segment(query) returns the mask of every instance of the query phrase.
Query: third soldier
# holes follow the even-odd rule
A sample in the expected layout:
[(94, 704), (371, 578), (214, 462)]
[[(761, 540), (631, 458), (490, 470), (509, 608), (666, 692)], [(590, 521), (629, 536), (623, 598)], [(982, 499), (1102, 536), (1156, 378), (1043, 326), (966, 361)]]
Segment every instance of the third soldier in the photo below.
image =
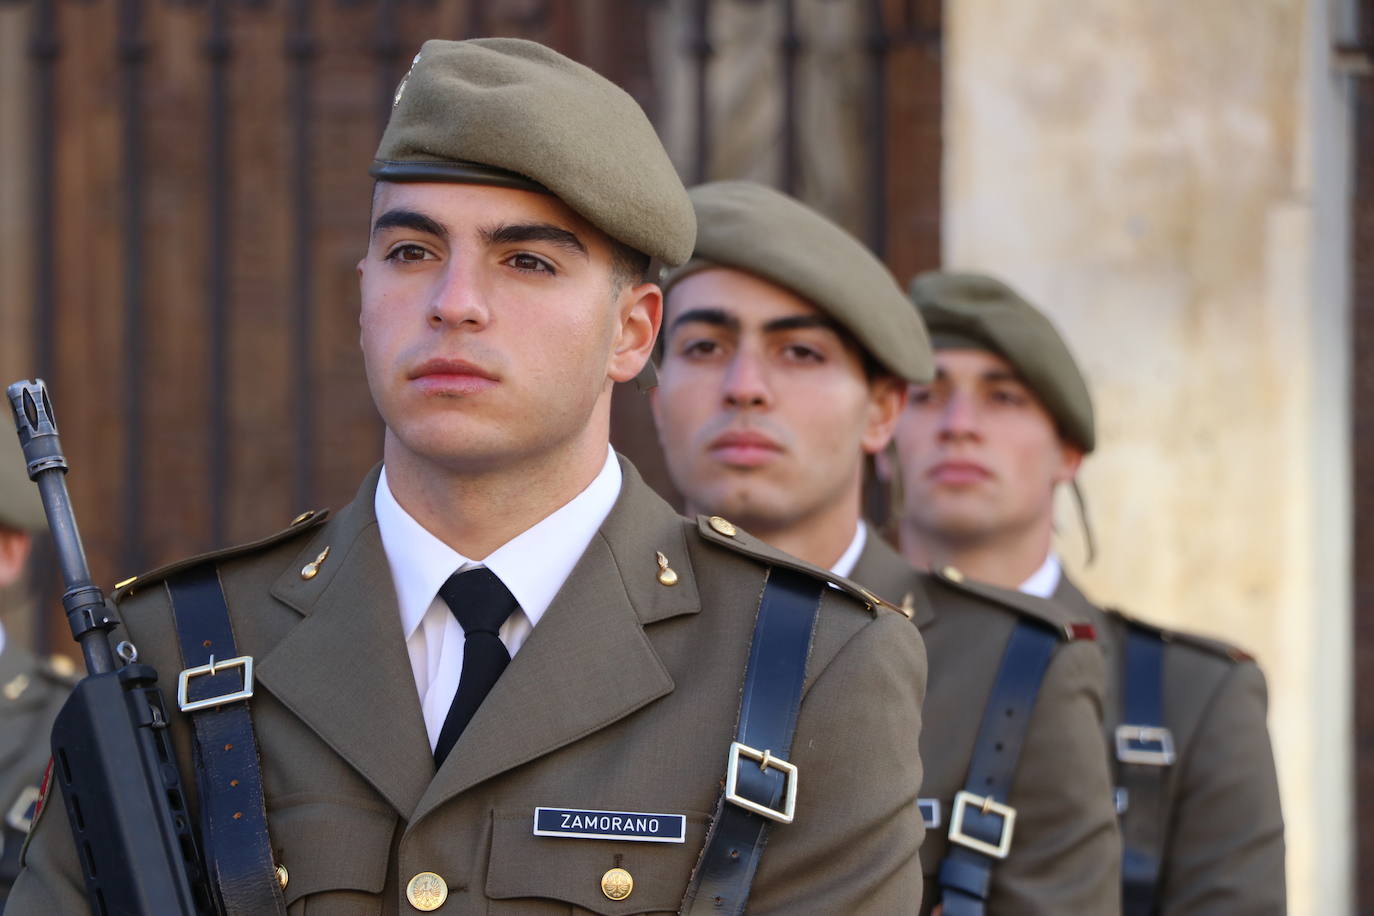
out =
[(905, 554), (919, 566), (957, 563), (970, 577), (1054, 599), (1071, 612), (1093, 621), (1108, 664), (1107, 738), (1115, 772), (1124, 845), (1123, 902), (1127, 916), (1267, 915), (1285, 910), (1283, 827), (1271, 746), (1266, 727), (1266, 690), (1262, 672), (1248, 655), (1223, 643), (1161, 628), (1093, 605), (1064, 573), (1052, 545), (1053, 497), (1057, 485), (1073, 483), (1081, 459), (1096, 446), (1092, 405), (1085, 381), (1063, 340), (1047, 318), (1007, 285), (984, 275), (930, 272), (913, 280), (911, 295), (933, 336), (938, 368), (934, 384), (914, 387), (897, 433), (905, 500), (901, 539)]

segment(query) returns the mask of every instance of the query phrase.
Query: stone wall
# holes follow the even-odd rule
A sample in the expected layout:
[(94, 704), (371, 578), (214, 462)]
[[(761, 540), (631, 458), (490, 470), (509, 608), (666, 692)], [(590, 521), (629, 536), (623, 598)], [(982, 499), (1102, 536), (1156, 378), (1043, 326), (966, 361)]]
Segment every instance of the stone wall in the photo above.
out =
[(1100, 549), (1097, 563), (1085, 569), (1082, 531), (1066, 504), (1060, 527), (1064, 558), (1096, 598), (1172, 625), (1220, 635), (1256, 653), (1270, 678), (1270, 715), (1288, 827), (1290, 901), (1293, 914), (1349, 912), (1349, 830), (1331, 830), (1349, 787), (1349, 570), (1345, 297), (1344, 207), (1348, 206), (1343, 140), (1348, 109), (1325, 58), (1330, 40), (1326, 0), (1215, 0), (1200, 4), (1089, 0), (1046, 0), (1033, 4), (964, 0), (947, 5), (944, 255), (947, 266), (995, 271), (1052, 314), (1075, 349), (1095, 391), (1101, 446), (1082, 474)]

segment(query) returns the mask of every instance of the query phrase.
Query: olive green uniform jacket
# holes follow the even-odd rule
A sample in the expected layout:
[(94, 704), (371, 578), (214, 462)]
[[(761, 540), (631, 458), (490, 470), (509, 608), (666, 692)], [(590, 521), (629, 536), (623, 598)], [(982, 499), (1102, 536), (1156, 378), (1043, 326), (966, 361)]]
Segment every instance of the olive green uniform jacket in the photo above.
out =
[[(1177, 761), (1166, 770), (1163, 786), (1164, 808), (1159, 814), (1164, 835), (1158, 912), (1163, 916), (1272, 916), (1286, 912), (1283, 826), (1273, 754), (1266, 724), (1267, 696), (1264, 674), (1249, 656), (1222, 643), (1189, 635), (1161, 631), (1165, 638), (1163, 677), (1163, 723), (1172, 733)], [(1106, 715), (1109, 755), (1115, 757), (1113, 736), (1120, 721), (1121, 676), (1126, 620), (1121, 614), (1094, 606), (1065, 575), (1053, 597), (1073, 613), (1093, 618), (1108, 665), (1109, 676)]]
[(0, 812), (3, 847), (0, 851), (0, 907), (4, 901), (19, 866), (20, 852), (26, 836), (27, 821), (50, 756), (50, 734), (53, 721), (66, 699), (74, 682), (70, 672), (60, 671), (50, 662), (41, 662), (20, 646), (8, 642), (0, 656)]
[[(720, 794), (758, 602), (770, 564), (803, 565), (742, 534), (730, 537), (673, 513), (626, 462), (621, 496), (563, 587), (495, 686), (436, 775), (373, 508), (376, 470), (350, 505), (327, 523), (301, 522), (293, 535), (216, 558), (240, 652), (256, 658), (257, 692), (250, 702), (263, 764), (268, 824), (275, 855), (290, 877), (284, 893), (292, 916), (412, 913), (404, 887), (417, 872), (436, 872), (450, 889), (441, 914), (622, 914), (678, 910)], [(918, 851), (924, 833), (916, 805), (925, 660), (920, 637), (899, 613), (865, 604), (840, 588), (824, 588), (791, 760), (800, 769), (796, 820), (774, 825), (753, 886), (750, 913), (914, 913), (921, 891)], [(50, 804), (37, 822), (8, 915), (86, 912), (66, 818)], [(533, 836), (535, 806), (686, 815), (686, 843), (674, 844)], [(135, 583), (120, 605), (141, 655), (170, 683), (180, 667), (164, 586), (154, 576)], [(618, 864), (635, 882), (630, 897), (614, 902), (601, 892), (601, 875)], [(172, 725), (184, 773), (190, 773), (186, 717), (173, 712)], [(667, 556), (678, 583), (659, 583), (656, 550)], [(311, 579), (301, 570), (328, 547), (329, 554)]]
[[(1120, 912), (1120, 850), (1108, 763), (1101, 756), (1101, 736), (1105, 682), (1101, 653), (1091, 641), (1065, 639), (1050, 662), (1035, 704), (1008, 801), (1017, 812), (1009, 857), (993, 867), (988, 914), (1101, 916)], [(964, 787), (977, 734), (1007, 641), (1017, 621), (1033, 617), (1062, 629), (1073, 620), (1048, 602), (1021, 594), (918, 571), (877, 536), (871, 534), (851, 577), (883, 598), (911, 606), (929, 654), (929, 678), (921, 752), (925, 775), (920, 797), (939, 800), (942, 828), (929, 830), (920, 853), (925, 874), (926, 914), (937, 900), (936, 877), (948, 847), (947, 828), (954, 795)]]

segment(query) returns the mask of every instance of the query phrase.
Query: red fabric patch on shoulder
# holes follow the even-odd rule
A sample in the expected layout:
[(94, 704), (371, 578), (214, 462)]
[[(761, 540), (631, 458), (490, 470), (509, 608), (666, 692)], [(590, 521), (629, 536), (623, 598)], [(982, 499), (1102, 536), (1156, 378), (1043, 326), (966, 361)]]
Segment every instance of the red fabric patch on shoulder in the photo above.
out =
[(32, 821), (36, 822), (46, 802), (51, 787), (54, 764), (54, 760), (50, 755), (40, 786), (39, 795), (35, 803)]
[(1096, 634), (1094, 626), (1089, 623), (1072, 623), (1066, 626), (1066, 631), (1071, 641), (1096, 641)]

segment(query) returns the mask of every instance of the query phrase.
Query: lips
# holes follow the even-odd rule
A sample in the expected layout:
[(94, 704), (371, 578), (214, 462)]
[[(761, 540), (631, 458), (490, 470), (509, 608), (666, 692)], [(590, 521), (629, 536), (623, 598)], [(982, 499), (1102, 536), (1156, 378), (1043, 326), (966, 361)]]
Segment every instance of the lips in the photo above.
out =
[(408, 374), (408, 379), (426, 393), (448, 393), (452, 394), (473, 393), (492, 387), (500, 382), (498, 377), (492, 372), (472, 363), (462, 360), (435, 358), (422, 363)]
[(927, 473), (928, 477), (940, 484), (952, 486), (971, 485), (990, 479), (992, 475), (989, 469), (977, 462), (953, 460), (941, 462), (932, 467)]
[(771, 462), (782, 454), (783, 450), (780, 444), (767, 435), (754, 431), (735, 430), (726, 432), (712, 440), (708, 446), (708, 451), (718, 460), (725, 464), (738, 467), (756, 467)]

